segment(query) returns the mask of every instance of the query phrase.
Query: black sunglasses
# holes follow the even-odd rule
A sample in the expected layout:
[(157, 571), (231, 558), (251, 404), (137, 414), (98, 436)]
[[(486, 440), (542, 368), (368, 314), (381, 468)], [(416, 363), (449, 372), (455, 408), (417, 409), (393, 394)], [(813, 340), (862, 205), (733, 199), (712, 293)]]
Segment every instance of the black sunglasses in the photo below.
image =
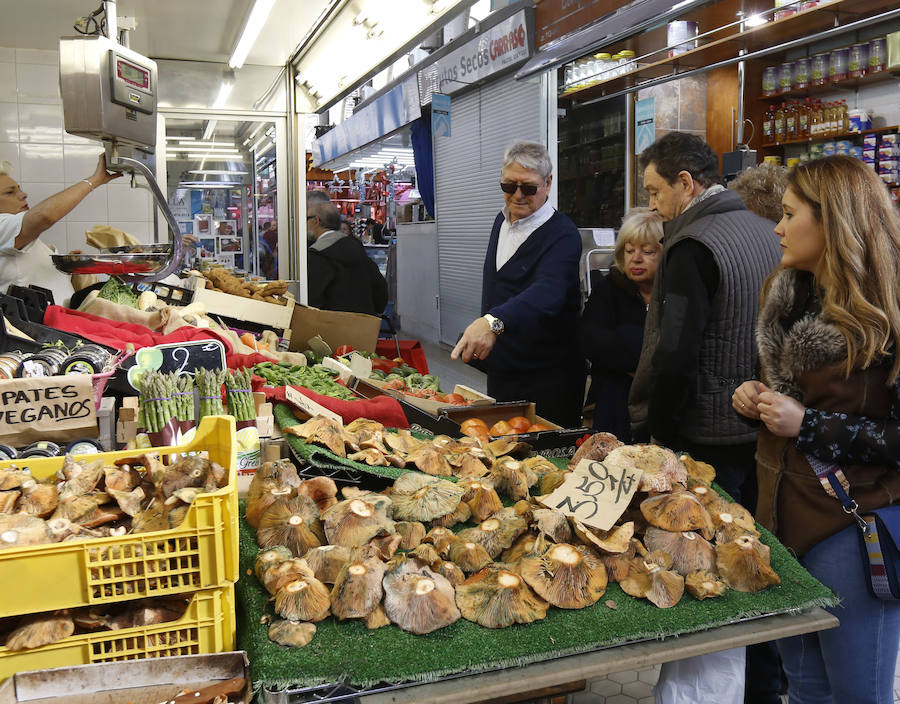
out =
[(516, 193), (517, 189), (521, 189), (523, 195), (527, 197), (535, 195), (540, 186), (529, 184), (522, 184), (514, 182), (506, 182), (500, 181), (500, 187), (503, 192), (511, 195)]

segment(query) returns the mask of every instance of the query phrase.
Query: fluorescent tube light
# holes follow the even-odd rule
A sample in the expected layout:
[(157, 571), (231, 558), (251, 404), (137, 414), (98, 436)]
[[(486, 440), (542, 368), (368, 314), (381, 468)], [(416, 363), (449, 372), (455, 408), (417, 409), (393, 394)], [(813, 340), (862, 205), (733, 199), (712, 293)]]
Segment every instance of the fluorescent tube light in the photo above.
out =
[(229, 67), (238, 68), (242, 67), (267, 19), (274, 4), (274, 0), (256, 0), (249, 15), (237, 44), (229, 60)]
[[(225, 80), (223, 80), (219, 90), (219, 92), (211, 107), (214, 109), (221, 109), (224, 105), (233, 88), (233, 82)], [(204, 134), (203, 139), (205, 140), (209, 138)]]
[(199, 170), (189, 170), (188, 173), (204, 175), (246, 175), (249, 173), (245, 171), (214, 170), (207, 170), (201, 169)]
[(217, 120), (214, 119), (207, 121), (203, 134), (201, 138), (204, 141), (209, 140), (212, 136), (214, 132), (217, 125)]

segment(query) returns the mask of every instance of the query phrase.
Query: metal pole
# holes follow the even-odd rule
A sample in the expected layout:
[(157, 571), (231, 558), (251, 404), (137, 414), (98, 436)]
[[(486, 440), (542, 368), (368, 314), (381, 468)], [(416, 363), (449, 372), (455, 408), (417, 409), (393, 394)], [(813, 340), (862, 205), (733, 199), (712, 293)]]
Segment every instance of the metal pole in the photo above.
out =
[(114, 42), (118, 43), (118, 30), (117, 19), (116, 0), (103, 0), (103, 4), (106, 23), (106, 34), (107, 38)]

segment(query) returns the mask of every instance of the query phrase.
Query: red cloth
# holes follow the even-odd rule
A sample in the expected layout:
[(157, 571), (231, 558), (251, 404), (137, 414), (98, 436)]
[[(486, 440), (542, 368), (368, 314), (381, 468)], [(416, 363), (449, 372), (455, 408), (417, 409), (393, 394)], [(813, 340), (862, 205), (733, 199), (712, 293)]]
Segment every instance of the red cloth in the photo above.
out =
[(239, 369), (251, 367), (257, 364), (275, 362), (272, 358), (256, 353), (245, 354), (233, 353), (226, 354), (226, 363), (229, 369)]
[(405, 363), (414, 368), (421, 374), (428, 374), (428, 366), (424, 350), (419, 340), (397, 340), (397, 344), (391, 339), (378, 339), (376, 346), (376, 354), (392, 359), (396, 358), (398, 346), (400, 351), (400, 357)]
[[(408, 428), (409, 424), (398, 401), (392, 397), (382, 396), (371, 399), (365, 399), (353, 401), (347, 401), (318, 394), (301, 386), (291, 386), (297, 391), (320, 405), (342, 417), (344, 424), (348, 424), (357, 418), (365, 418), (377, 421), (387, 427)], [(290, 404), (285, 395), (285, 387), (264, 387), (260, 389), (266, 394), (266, 400), (270, 402), (278, 402)], [(254, 391), (258, 388), (254, 383)]]

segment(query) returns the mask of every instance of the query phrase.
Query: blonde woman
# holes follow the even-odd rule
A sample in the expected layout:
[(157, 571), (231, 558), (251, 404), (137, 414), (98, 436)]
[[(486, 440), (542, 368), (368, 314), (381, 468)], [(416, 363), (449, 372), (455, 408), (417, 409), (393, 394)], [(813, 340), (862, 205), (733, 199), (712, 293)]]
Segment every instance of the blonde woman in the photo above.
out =
[(836, 155), (794, 167), (782, 200), (784, 215), (775, 229), (782, 249), (781, 264), (765, 285), (757, 330), (763, 380), (744, 382), (733, 395), (733, 408), (742, 415), (762, 422), (757, 449), (759, 493), (757, 519), (799, 556), (802, 564), (841, 598), (841, 606), (830, 610), (841, 620), (840, 628), (778, 641), (792, 704), (828, 702), (893, 702), (893, 679), (900, 635), (900, 602), (876, 600), (867, 590), (857, 525), (822, 479), (845, 477), (845, 489), (863, 512), (900, 502), (900, 295), (900, 218), (878, 176), (858, 159)]
[(606, 277), (592, 271), (591, 294), (583, 312), (579, 329), (579, 340), (583, 356), (591, 362), (591, 384), (588, 401), (595, 404), (593, 428), (598, 431), (610, 432), (626, 443), (631, 436), (627, 404), (632, 378), (641, 352), (646, 314), (661, 251), (660, 241), (663, 235), (662, 218), (647, 208), (635, 208), (627, 215), (619, 232), (614, 253), (614, 264)]

